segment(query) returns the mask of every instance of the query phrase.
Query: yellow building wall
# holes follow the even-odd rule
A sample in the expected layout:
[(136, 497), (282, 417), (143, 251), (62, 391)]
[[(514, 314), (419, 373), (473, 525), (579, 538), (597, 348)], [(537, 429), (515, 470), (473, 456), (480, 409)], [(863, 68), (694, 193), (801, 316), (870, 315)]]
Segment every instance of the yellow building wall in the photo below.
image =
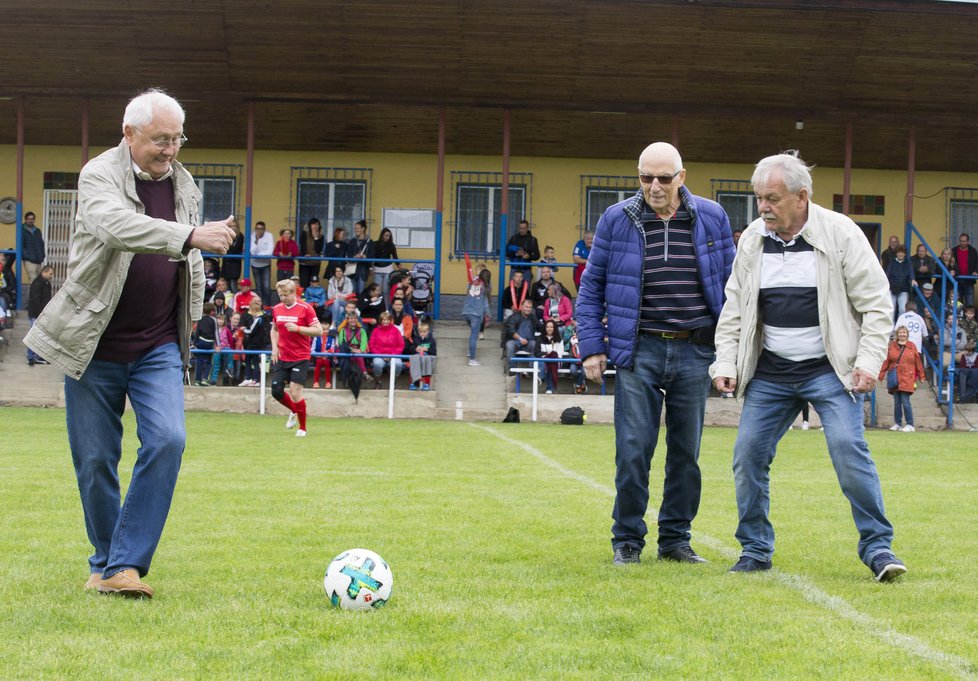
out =
[[(256, 151), (252, 221), (263, 220), (274, 234), (289, 223), (292, 166), (372, 169), (368, 217), (372, 239), (380, 233), (384, 208), (436, 209), (437, 157), (432, 155), (271, 151)], [(582, 225), (581, 175), (634, 176), (637, 160), (532, 158), (511, 157), (510, 171), (532, 173), (532, 191), (528, 199), (530, 224), (542, 250), (548, 244), (555, 247), (558, 261), (569, 262)], [(915, 196), (914, 209), (914, 222), (936, 251), (945, 243), (947, 216), (943, 187), (978, 187), (978, 173), (917, 172), (915, 179)], [(885, 195), (885, 216), (852, 216), (856, 221), (881, 223), (883, 244), (890, 234), (902, 238), (907, 180), (906, 171), (854, 169), (851, 178), (851, 193)], [(465, 280), (464, 263), (451, 257), (453, 234), (451, 171), (501, 173), (501, 157), (447, 156), (445, 166), (442, 275), (442, 293), (464, 293)], [(43, 212), (43, 174), (48, 171), (77, 172), (81, 161), (81, 147), (29, 146), (25, 152), (24, 185), (24, 210), (33, 210), (41, 218)], [(749, 180), (754, 165), (691, 163), (687, 165), (687, 187), (695, 194), (710, 197), (712, 179)], [(833, 194), (842, 192), (843, 172), (842, 168), (814, 168), (814, 201), (831, 208)], [(214, 150), (185, 148), (179, 156), (184, 163), (229, 163), (245, 165), (246, 157), (244, 150)], [(0, 196), (16, 196), (16, 147), (0, 144)], [(408, 259), (433, 259), (434, 250), (399, 248), (399, 256)], [(14, 225), (0, 225), (0, 248), (13, 248), (15, 243)], [(240, 220), (244, 220), (245, 173), (239, 190)], [(498, 263), (489, 263), (496, 283)], [(570, 280), (570, 272), (560, 274), (562, 280)], [(91, 148), (91, 157), (103, 150)]]

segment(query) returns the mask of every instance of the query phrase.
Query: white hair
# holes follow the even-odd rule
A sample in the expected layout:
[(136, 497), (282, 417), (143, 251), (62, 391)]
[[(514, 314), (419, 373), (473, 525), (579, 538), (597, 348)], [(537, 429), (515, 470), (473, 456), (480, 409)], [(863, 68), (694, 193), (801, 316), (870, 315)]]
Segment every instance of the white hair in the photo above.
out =
[(125, 110), (123, 122), (123, 133), (126, 126), (141, 128), (149, 125), (152, 121), (156, 112), (165, 111), (177, 117), (182, 126), (185, 119), (185, 113), (179, 102), (160, 89), (154, 88), (146, 91), (131, 100)]
[(787, 191), (797, 195), (802, 189), (807, 190), (809, 198), (813, 195), (811, 174), (810, 169), (815, 166), (809, 166), (801, 159), (798, 150), (789, 150), (782, 153), (767, 157), (757, 163), (751, 181), (754, 186), (765, 183), (773, 172), (780, 172), (782, 181)]

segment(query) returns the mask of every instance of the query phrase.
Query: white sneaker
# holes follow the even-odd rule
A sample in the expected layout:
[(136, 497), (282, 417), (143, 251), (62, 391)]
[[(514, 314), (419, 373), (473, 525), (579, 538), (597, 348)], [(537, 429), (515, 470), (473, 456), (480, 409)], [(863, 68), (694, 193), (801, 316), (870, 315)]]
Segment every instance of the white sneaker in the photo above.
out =
[(801, 427), (802, 431), (806, 431), (810, 429), (810, 425), (808, 421), (803, 421)]
[(296, 432), (296, 437), (306, 437), (307, 433), (306, 431), (302, 429), (298, 429)]
[(902, 432), (915, 432), (915, 429), (913, 425), (907, 424), (902, 428)]
[(289, 416), (286, 425), (286, 429), (291, 429), (295, 427), (298, 423), (297, 414), (293, 412)]
[(244, 379), (240, 384), (239, 382), (238, 387), (249, 387), (252, 383), (253, 382), (248, 379)]
[(468, 362), (468, 366), (481, 366), (481, 362), (475, 359), (470, 359)]
[(902, 429), (900, 425), (895, 423), (888, 429), (891, 431), (901, 431)]
[(484, 332), (480, 332), (479, 336), (479, 340), (484, 340)]
[(545, 394), (549, 395), (553, 394), (553, 391), (549, 389), (545, 391)]

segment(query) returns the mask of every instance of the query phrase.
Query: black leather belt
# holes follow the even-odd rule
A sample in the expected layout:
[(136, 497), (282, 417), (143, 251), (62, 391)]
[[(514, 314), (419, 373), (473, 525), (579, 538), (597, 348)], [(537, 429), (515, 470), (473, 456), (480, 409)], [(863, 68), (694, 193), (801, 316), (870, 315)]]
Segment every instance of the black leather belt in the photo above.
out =
[(643, 330), (639, 333), (668, 340), (689, 340), (692, 334), (687, 330), (669, 332), (650, 330)]

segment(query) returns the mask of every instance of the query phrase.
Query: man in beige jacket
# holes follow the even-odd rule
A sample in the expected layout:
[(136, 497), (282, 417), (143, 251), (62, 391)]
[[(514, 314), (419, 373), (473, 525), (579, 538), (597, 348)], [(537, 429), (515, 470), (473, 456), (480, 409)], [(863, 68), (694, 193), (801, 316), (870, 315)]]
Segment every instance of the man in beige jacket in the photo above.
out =
[[(89, 559), (90, 576), (84, 588), (133, 597), (152, 597), (154, 591), (140, 579), (147, 574), (167, 517), (185, 444), (182, 375), (189, 353), (189, 336), (193, 321), (201, 316), (204, 283), (201, 250), (224, 254), (234, 237), (230, 219), (197, 226), (199, 192), (191, 176), (175, 159), (186, 138), (183, 134), (184, 111), (176, 100), (153, 89), (131, 100), (124, 114), (122, 143), (88, 162), (79, 175), (79, 205), (71, 241), (67, 280), (29, 332), (24, 343), (64, 371), (68, 437), (80, 492), (88, 536), (96, 551)], [(122, 418), (127, 396), (134, 410), (140, 444), (128, 491), (120, 509), (118, 467), (122, 452)]]
[(866, 238), (851, 219), (812, 203), (811, 171), (795, 153), (782, 153), (759, 161), (752, 179), (760, 216), (744, 231), (725, 291), (726, 299), (716, 330), (717, 361), (710, 367), (710, 376), (721, 393), (737, 392), (745, 399), (733, 461), (739, 518), (736, 536), (742, 546), (742, 555), (730, 572), (750, 572), (771, 569), (775, 535), (769, 519), (769, 470), (778, 443), (806, 402), (810, 402), (821, 418), (831, 459), (860, 535), (859, 555), (878, 581), (891, 581), (907, 570), (891, 551), (893, 528), (885, 516), (879, 478), (864, 437), (863, 396), (873, 388), (887, 348), (892, 308), (887, 280)]

